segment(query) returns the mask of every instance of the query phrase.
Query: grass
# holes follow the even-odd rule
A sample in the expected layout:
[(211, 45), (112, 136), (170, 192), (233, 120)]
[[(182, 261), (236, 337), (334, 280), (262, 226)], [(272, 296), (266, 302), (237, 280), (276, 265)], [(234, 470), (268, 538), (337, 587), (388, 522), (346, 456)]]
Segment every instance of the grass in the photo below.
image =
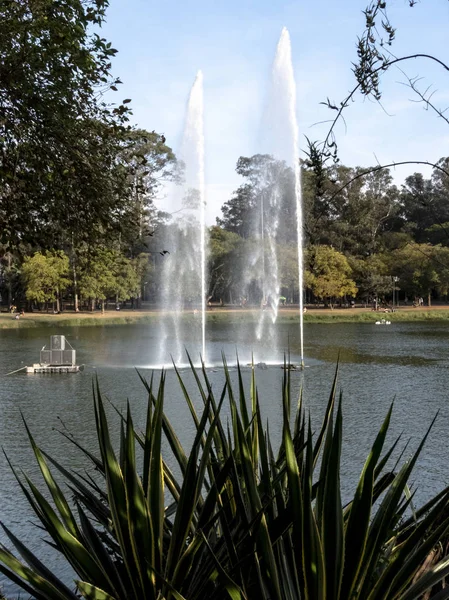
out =
[[(124, 310), (119, 312), (111, 310), (103, 314), (99, 311), (92, 313), (88, 312), (78, 313), (69, 312), (57, 315), (44, 313), (27, 313), (17, 321), (9, 314), (0, 312), (0, 329), (12, 329), (42, 327), (71, 327), (125, 325), (146, 323), (150, 324), (159, 321), (162, 313), (154, 310)], [(429, 308), (417, 308), (401, 307), (397, 312), (385, 314), (361, 308), (353, 309), (310, 309), (304, 316), (304, 323), (371, 323), (382, 318), (386, 318), (392, 322), (449, 321), (449, 308), (438, 306)], [(260, 315), (260, 310), (248, 310), (220, 308), (215, 308), (207, 311), (207, 322), (215, 323), (237, 324), (256, 321)], [(278, 323), (299, 323), (299, 315), (297, 309), (280, 309), (278, 316)], [(183, 315), (183, 320), (194, 322), (201, 318), (199, 314), (194, 315), (192, 311), (186, 311)]]

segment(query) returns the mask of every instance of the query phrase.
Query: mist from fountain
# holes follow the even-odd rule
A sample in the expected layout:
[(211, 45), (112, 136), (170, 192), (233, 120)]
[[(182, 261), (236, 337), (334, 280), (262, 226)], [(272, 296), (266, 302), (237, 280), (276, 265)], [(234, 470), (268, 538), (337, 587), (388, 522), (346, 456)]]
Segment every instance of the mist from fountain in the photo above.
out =
[[(252, 158), (254, 193), (252, 200), (257, 207), (252, 213), (245, 254), (235, 268), (240, 275), (241, 301), (260, 302), (261, 308), (254, 332), (255, 338), (249, 340), (244, 332), (237, 332), (235, 341), (239, 347), (253, 348), (254, 361), (281, 362), (287, 343), (280, 347), (276, 327), (281, 288), (281, 258), (279, 251), (280, 242), (288, 229), (289, 244), (297, 244), (298, 266), (300, 332), (300, 361), (304, 367), (303, 305), (303, 225), (300, 170), (296, 110), (296, 87), (292, 62), (290, 35), (285, 27), (279, 39), (272, 68), (271, 79), (261, 131), (260, 150), (265, 153)], [(172, 195), (170, 211), (174, 218), (167, 228), (165, 241), (171, 252), (163, 261), (160, 304), (168, 318), (161, 318), (161, 335), (160, 364), (169, 364), (172, 356), (177, 363), (185, 362), (185, 349), (195, 358), (201, 353), (203, 361), (207, 362), (206, 349), (206, 316), (207, 286), (206, 275), (207, 245), (205, 225), (204, 137), (203, 114), (203, 75), (199, 71), (189, 97), (182, 143), (178, 155), (185, 167), (184, 184)], [(185, 313), (196, 313), (195, 318), (186, 318)], [(290, 207), (286, 218), (286, 196)], [(286, 172), (288, 181), (286, 189)]]
[(303, 314), (304, 310), (303, 301), (303, 291), (304, 287), (303, 276), (303, 224), (302, 201), (301, 170), (299, 159), (299, 133), (296, 112), (296, 84), (293, 69), (290, 38), (287, 28), (283, 27), (278, 45), (273, 68), (273, 78), (272, 82), (273, 90), (277, 90), (282, 102), (283, 119), (287, 121), (286, 132), (287, 152), (286, 161), (293, 167), (295, 182), (296, 219), (297, 236), (298, 264), (299, 309), (300, 317), (300, 348), (301, 366), (304, 367), (304, 347)]
[(194, 359), (201, 353), (202, 359), (206, 362), (206, 274), (207, 244), (205, 232), (205, 201), (204, 146), (203, 76), (200, 70), (191, 89), (187, 105), (185, 122), (181, 144), (178, 156), (184, 168), (183, 177), (183, 184), (174, 190), (169, 200), (169, 211), (172, 215), (172, 220), (165, 229), (164, 246), (170, 249), (163, 259), (161, 278), (159, 303), (165, 314), (161, 321), (159, 364), (170, 364), (172, 358), (179, 364), (185, 361), (186, 349)]
[[(303, 321), (303, 227), (301, 185), (301, 175), (298, 145), (298, 125), (296, 115), (296, 87), (292, 62), (290, 37), (287, 29), (283, 28), (277, 47), (271, 74), (271, 79), (264, 116), (262, 120), (260, 148), (265, 154), (258, 155), (258, 181), (257, 202), (259, 209), (254, 212), (251, 234), (254, 243), (245, 265), (242, 279), (245, 292), (257, 281), (263, 305), (255, 331), (258, 342), (263, 341), (268, 350), (268, 355), (274, 352), (279, 360), (280, 351), (276, 325), (281, 287), (280, 274), (280, 253), (277, 233), (290, 224), (281, 222), (286, 219), (284, 198), (285, 190), (284, 173), (288, 170), (294, 182), (289, 193), (293, 194), (296, 217), (295, 228), (295, 240), (297, 245), (299, 296), (301, 366), (304, 362)], [(267, 355), (259, 349), (258, 355), (264, 361)]]

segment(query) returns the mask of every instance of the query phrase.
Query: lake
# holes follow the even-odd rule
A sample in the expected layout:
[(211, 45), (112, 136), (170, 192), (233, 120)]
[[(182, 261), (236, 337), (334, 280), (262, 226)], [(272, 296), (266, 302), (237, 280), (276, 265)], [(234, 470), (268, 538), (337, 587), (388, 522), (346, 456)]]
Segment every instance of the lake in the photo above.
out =
[[(449, 451), (447, 441), (449, 426), (449, 324), (442, 322), (377, 325), (367, 323), (305, 324), (305, 371), (291, 373), (296, 396), (303, 385), (305, 402), (317, 427), (328, 399), (336, 364), (339, 358), (339, 388), (343, 393), (344, 441), (342, 464), (343, 493), (347, 496), (352, 492), (369, 448), (391, 402), (395, 398), (390, 440), (403, 431), (405, 440), (412, 438), (408, 452), (415, 448), (438, 410), (439, 415), (417, 467), (412, 483), (418, 486), (416, 498), (419, 504), (447, 485), (449, 476)], [(146, 409), (146, 393), (134, 368), (138, 366), (146, 377), (160, 352), (156, 326), (146, 324), (111, 327), (66, 328), (52, 331), (48, 328), (0, 330), (0, 442), (13, 464), (22, 468), (36, 481), (38, 473), (21, 418), (22, 412), (39, 445), (69, 468), (83, 469), (84, 460), (57, 430), (62, 429), (72, 433), (88, 448), (96, 451), (92, 398), (92, 379), (97, 373), (103, 393), (119, 408), (123, 408), (129, 398), (136, 426), (143, 426)], [(0, 519), (45, 562), (65, 579), (70, 579), (70, 573), (43, 540), (41, 532), (31, 524), (33, 515), (22, 495), (5, 459), (0, 456)], [(249, 383), (250, 369), (246, 366), (253, 350), (265, 357), (270, 349), (270, 342), (256, 343), (252, 327), (240, 324), (234, 327), (219, 323), (211, 326), (208, 334), (208, 374), (215, 390), (220, 390), (224, 381), (223, 370), (217, 366), (224, 350), (229, 364), (235, 365), (236, 340), (239, 340), (239, 354), (245, 377)], [(84, 363), (87, 369), (83, 373), (60, 375), (3, 375), (22, 366), (37, 362), (42, 345), (48, 344), (50, 333), (63, 333), (76, 350), (78, 364)], [(281, 394), (282, 368), (270, 364), (267, 370), (257, 369), (257, 379), (264, 419), (268, 419), (273, 440), (279, 440), (281, 421)], [(193, 435), (193, 426), (173, 370), (168, 370), (165, 409), (183, 443), (188, 447)], [(277, 336), (282, 346), (275, 360), (282, 360), (282, 352), (290, 346), (293, 363), (298, 361), (299, 344), (298, 325), (279, 324)], [(190, 372), (184, 365), (181, 371), (199, 409), (201, 402)], [(16, 588), (0, 577), (0, 584), (7, 595), (15, 595)], [(119, 420), (110, 406), (108, 412), (117, 433)], [(231, 377), (236, 380), (237, 370), (231, 366)], [(6, 536), (0, 532), (0, 540), (6, 543)]]

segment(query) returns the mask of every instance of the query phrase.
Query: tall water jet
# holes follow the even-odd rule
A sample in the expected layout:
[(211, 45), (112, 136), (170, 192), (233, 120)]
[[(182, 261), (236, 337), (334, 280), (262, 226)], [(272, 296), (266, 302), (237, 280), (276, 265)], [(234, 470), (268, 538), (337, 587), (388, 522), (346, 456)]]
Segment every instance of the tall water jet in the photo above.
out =
[(301, 171), (299, 159), (299, 136), (296, 112), (296, 86), (292, 61), (290, 36), (288, 30), (284, 26), (279, 40), (273, 67), (273, 87), (282, 91), (286, 101), (285, 112), (291, 137), (290, 142), (290, 155), (293, 167), (295, 179), (296, 221), (297, 231), (298, 265), (299, 303), (300, 321), (300, 346), (301, 366), (304, 366), (303, 306), (303, 227), (302, 200)]
[[(173, 193), (169, 201), (169, 211), (172, 215), (172, 220), (166, 228), (164, 240), (168, 252), (164, 256), (161, 275), (160, 293), (160, 303), (165, 312), (169, 315), (174, 333), (174, 337), (170, 339), (170, 332), (165, 318), (161, 320), (161, 338), (160, 361), (163, 365), (172, 355), (179, 363), (184, 356), (185, 348), (193, 355), (201, 352), (203, 361), (206, 361), (205, 321), (206, 317), (206, 257), (205, 213), (204, 134), (203, 101), (203, 74), (199, 71), (191, 90), (187, 105), (185, 122), (179, 154), (180, 163), (183, 167), (183, 183)], [(182, 314), (187, 311), (195, 315), (193, 323)], [(193, 336), (194, 348), (189, 343)], [(201, 340), (198, 348), (198, 336)]]
[(199, 70), (191, 90), (188, 103), (186, 123), (181, 151), (181, 155), (186, 165), (186, 184), (189, 189), (197, 190), (199, 207), (200, 235), (200, 266), (201, 288), (201, 325), (202, 355), (203, 361), (206, 361), (206, 260), (205, 209), (206, 203), (205, 199), (204, 136), (203, 76), (202, 71)]
[[(274, 303), (273, 320), (276, 318), (280, 287), (279, 274), (279, 258), (277, 254), (276, 237), (283, 226), (288, 228), (288, 223), (281, 222), (287, 218), (283, 212), (288, 202), (280, 196), (287, 194), (281, 186), (286, 184), (280, 181), (285, 171), (285, 167), (290, 170), (293, 180), (293, 200), (296, 216), (296, 239), (298, 260), (299, 305), (300, 321), (300, 348), (301, 366), (304, 366), (303, 311), (303, 230), (301, 175), (298, 144), (299, 138), (296, 110), (296, 86), (293, 69), (290, 36), (287, 29), (283, 28), (277, 47), (271, 75), (271, 81), (267, 105), (263, 121), (262, 147), (271, 159), (265, 161), (273, 183), (266, 189), (270, 189), (269, 198), (262, 198), (261, 202), (268, 202), (270, 207), (270, 231), (263, 225), (261, 238), (263, 257), (269, 256), (269, 272), (264, 275), (269, 284), (272, 293), (277, 295)], [(258, 337), (260, 337), (263, 323), (262, 318), (259, 323)], [(277, 168), (279, 181), (276, 186), (275, 177)]]

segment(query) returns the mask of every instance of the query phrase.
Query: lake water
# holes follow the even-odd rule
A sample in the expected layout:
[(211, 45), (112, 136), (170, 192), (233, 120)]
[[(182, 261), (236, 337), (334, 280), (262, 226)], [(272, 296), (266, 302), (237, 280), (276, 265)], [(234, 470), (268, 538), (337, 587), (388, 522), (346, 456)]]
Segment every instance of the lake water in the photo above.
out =
[[(411, 438), (410, 452), (415, 447), (438, 410), (439, 415), (412, 480), (418, 485), (417, 500), (421, 503), (449, 483), (449, 449), (446, 441), (449, 433), (449, 324), (433, 323), (401, 323), (383, 326), (365, 323), (341, 324), (305, 324), (305, 372), (292, 372), (293, 387), (296, 394), (303, 384), (305, 402), (317, 427), (327, 402), (338, 358), (340, 363), (339, 386), (343, 393), (344, 435), (342, 474), (344, 494), (351, 494), (367, 452), (392, 400), (395, 404), (390, 439), (404, 431), (404, 440)], [(92, 381), (94, 374), (98, 375), (102, 392), (120, 409), (129, 398), (136, 426), (144, 425), (147, 396), (134, 368), (138, 366), (147, 377), (151, 374), (150, 365), (155, 363), (159, 348), (155, 326), (145, 324), (133, 326), (68, 328), (56, 332), (64, 334), (77, 351), (77, 362), (86, 364), (86, 370), (80, 374), (57, 375), (3, 375), (24, 365), (37, 362), (40, 350), (49, 340), (49, 329), (0, 330), (0, 443), (13, 463), (37, 481), (38, 473), (21, 418), (22, 412), (39, 445), (69, 468), (84, 468), (83, 459), (57, 430), (64, 429), (72, 433), (87, 447), (97, 451), (92, 403)], [(0, 456), (0, 519), (45, 562), (64, 577), (70, 579), (70, 572), (42, 539), (42, 533), (30, 523), (34, 518), (4, 458)], [(224, 350), (229, 364), (235, 364), (235, 340), (239, 340), (239, 355), (243, 366), (250, 360), (251, 350), (268, 357), (268, 341), (262, 351), (255, 341), (252, 327), (215, 324), (209, 330), (208, 361), (216, 366), (208, 367), (209, 376), (216, 390), (220, 390), (224, 382), (223, 371), (217, 365)], [(273, 440), (279, 440), (281, 421), (281, 396), (282, 368), (270, 365), (267, 370), (257, 369), (257, 379), (263, 414), (269, 422)], [(193, 427), (173, 370), (168, 372), (165, 410), (187, 448), (192, 439)], [(297, 325), (278, 325), (278, 337), (285, 345), (274, 358), (281, 361), (283, 351), (289, 346), (294, 362), (298, 360), (299, 343)], [(189, 370), (183, 367), (181, 371), (199, 409), (201, 402)], [(11, 597), (17, 592), (13, 586), (0, 577), (4, 592)], [(116, 430), (118, 421), (110, 407), (109, 413)], [(245, 377), (249, 381), (250, 369), (244, 367)], [(5, 535), (0, 532), (0, 541), (7, 543)], [(232, 377), (236, 379), (236, 369), (231, 368)]]

